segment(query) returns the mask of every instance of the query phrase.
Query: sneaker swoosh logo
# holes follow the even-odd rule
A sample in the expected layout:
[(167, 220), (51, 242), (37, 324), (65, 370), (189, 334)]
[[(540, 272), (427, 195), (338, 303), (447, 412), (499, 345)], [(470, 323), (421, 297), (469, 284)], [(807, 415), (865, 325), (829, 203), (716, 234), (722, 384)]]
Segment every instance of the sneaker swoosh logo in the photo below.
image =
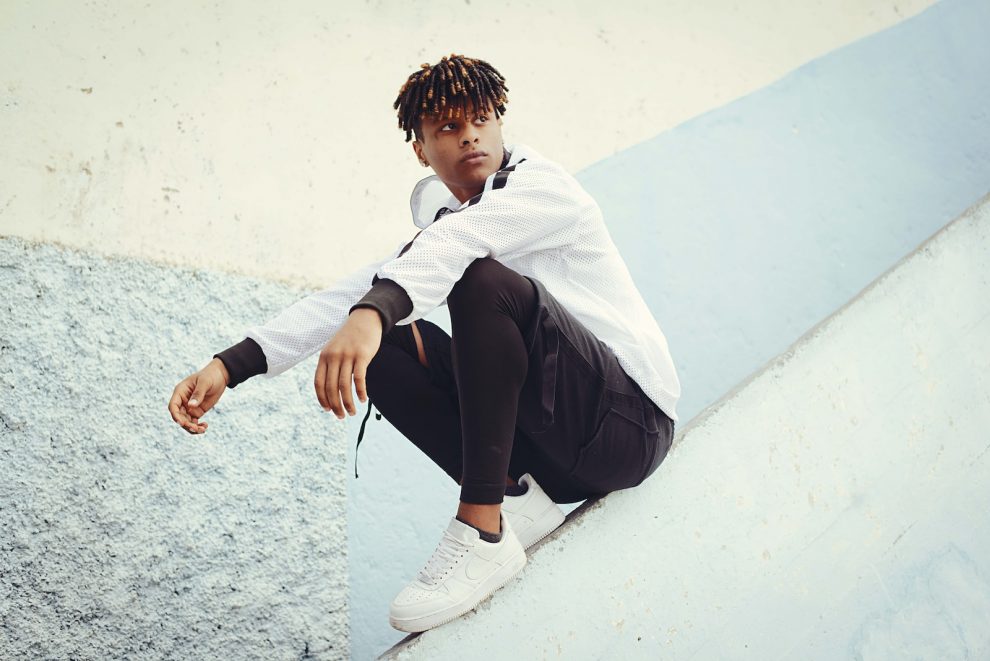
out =
[(477, 556), (472, 553), (469, 557), (465, 567), (465, 575), (469, 580), (476, 581), (482, 579), (493, 570), (493, 563), (489, 560)]

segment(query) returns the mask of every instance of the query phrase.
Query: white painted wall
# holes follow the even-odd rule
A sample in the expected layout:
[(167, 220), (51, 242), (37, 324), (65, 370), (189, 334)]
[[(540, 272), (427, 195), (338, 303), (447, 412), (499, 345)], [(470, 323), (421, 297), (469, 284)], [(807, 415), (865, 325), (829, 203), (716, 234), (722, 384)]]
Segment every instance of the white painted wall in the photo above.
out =
[(506, 658), (529, 658), (936, 659), (986, 658), (990, 653), (990, 538), (990, 450), (986, 430), (990, 422), (990, 273), (990, 194), (753, 377), (696, 418), (676, 438), (674, 448), (659, 470), (642, 486), (607, 495), (537, 547), (520, 576), (471, 614), (425, 633), (386, 655), (395, 659), (479, 659), (495, 648)]
[(216, 268), (318, 287), (382, 255), (414, 231), (407, 212), (410, 187), (424, 174), (397, 125), (392, 103), (408, 73), (453, 51), (489, 60), (507, 77), (510, 100), (504, 126), (508, 140), (527, 142), (574, 171), (776, 79), (807, 60), (921, 11), (931, 0), (740, 4), (726, 0), (669, 3), (580, 1), (475, 3), (452, 0), (426, 3), (263, 1), (125, 3), (105, 1), (78, 3), (7, 0), (0, 11), (0, 232), (102, 252), (141, 256), (172, 264)]

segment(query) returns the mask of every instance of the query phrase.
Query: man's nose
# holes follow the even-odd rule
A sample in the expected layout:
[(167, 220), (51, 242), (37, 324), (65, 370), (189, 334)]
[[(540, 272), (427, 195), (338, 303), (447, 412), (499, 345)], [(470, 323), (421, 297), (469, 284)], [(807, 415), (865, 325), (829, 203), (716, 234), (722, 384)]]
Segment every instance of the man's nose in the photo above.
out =
[(472, 141), (477, 142), (480, 136), (480, 133), (475, 126), (469, 126), (462, 135), (462, 144), (468, 144)]

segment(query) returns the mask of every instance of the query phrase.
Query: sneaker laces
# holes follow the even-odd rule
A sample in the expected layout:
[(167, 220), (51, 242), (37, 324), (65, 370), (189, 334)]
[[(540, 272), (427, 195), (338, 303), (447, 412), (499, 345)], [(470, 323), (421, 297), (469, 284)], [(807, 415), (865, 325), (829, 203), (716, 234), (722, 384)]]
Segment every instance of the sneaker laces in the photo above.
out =
[(445, 529), (443, 535), (435, 550), (417, 576), (418, 580), (427, 585), (432, 586), (437, 585), (450, 569), (459, 559), (465, 551), (470, 551), (472, 547), (448, 533)]

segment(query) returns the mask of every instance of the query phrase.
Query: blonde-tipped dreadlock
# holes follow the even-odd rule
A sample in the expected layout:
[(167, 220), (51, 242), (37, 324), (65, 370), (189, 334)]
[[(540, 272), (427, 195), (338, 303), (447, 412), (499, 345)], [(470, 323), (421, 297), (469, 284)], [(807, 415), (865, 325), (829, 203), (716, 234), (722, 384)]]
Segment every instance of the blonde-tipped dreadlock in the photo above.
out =
[(470, 58), (452, 53), (449, 57), (445, 56), (434, 66), (424, 62), (418, 71), (411, 74), (401, 88), (393, 106), (398, 112), (398, 127), (405, 130), (407, 142), (411, 140), (413, 131), (420, 138), (420, 121), (427, 116), (440, 117), (459, 117), (470, 103), (479, 109), (493, 105), (496, 119), (505, 112), (506, 94), (505, 78), (493, 67), (483, 60)]

